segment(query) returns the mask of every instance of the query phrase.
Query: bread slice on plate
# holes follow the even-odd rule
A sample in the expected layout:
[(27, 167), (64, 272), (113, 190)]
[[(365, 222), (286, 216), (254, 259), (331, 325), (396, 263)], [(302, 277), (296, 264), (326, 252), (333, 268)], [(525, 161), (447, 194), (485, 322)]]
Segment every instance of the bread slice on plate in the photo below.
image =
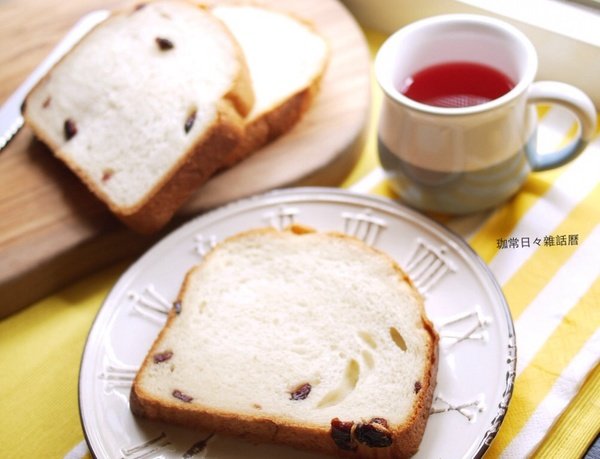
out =
[(426, 425), (436, 379), (438, 336), (425, 314), (422, 298), (396, 263), (388, 256), (357, 239), (337, 233), (320, 233), (295, 225), (288, 230), (258, 229), (241, 233), (221, 242), (187, 275), (167, 322), (149, 351), (133, 383), (130, 396), (131, 411), (138, 416), (222, 434), (240, 436), (255, 442), (272, 442), (343, 457), (362, 458), (405, 458), (417, 452)]
[(227, 166), (233, 165), (288, 131), (295, 126), (311, 105), (318, 92), (320, 82), (325, 72), (329, 58), (329, 48), (327, 43), (310, 23), (286, 12), (267, 7), (245, 4), (222, 4), (212, 8), (213, 14), (223, 21), (233, 34), (243, 50), (249, 68), (255, 95), (255, 103), (246, 120), (246, 134), (244, 140), (233, 152), (228, 155)]
[(86, 183), (89, 188), (123, 221), (137, 231), (149, 233), (163, 226), (187, 197), (222, 165), (225, 157), (243, 138), (244, 120), (253, 105), (253, 90), (243, 54), (227, 27), (206, 9), (184, 1), (156, 1), (115, 13), (94, 29), (60, 61), (27, 97), (23, 110), (24, 117), (37, 136)]

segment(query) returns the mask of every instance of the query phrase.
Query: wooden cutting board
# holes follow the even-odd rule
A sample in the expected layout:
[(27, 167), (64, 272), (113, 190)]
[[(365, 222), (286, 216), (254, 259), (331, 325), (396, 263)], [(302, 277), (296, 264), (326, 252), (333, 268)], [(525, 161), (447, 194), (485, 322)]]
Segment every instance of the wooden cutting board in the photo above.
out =
[[(293, 130), (242, 163), (212, 179), (194, 195), (166, 230), (151, 237), (142, 237), (125, 228), (105, 208), (25, 127), (0, 154), (0, 318), (28, 305), (58, 288), (111, 263), (138, 254), (176, 225), (205, 211), (233, 200), (275, 188), (299, 185), (338, 185), (352, 168), (362, 149), (369, 115), (370, 95), (370, 55), (361, 30), (346, 9), (337, 0), (266, 0), (259, 3), (289, 11), (312, 21), (329, 42), (332, 55), (319, 95), (311, 109)], [(0, 102), (4, 101), (42, 60), (80, 17), (92, 10), (128, 6), (131, 2), (91, 0), (68, 2), (57, 0), (5, 0), (0, 3)]]

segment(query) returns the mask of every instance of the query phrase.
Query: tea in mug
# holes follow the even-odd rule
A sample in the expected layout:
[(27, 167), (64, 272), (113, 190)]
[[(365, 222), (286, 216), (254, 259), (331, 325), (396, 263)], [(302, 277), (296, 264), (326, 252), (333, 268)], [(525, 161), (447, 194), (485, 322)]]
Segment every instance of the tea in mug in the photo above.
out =
[(404, 95), (416, 101), (429, 105), (448, 108), (459, 108), (482, 104), (498, 98), (509, 92), (516, 85), (508, 76), (493, 67), (478, 63), (466, 61), (462, 62), (449, 62), (433, 65), (417, 72), (400, 83), (399, 89)]

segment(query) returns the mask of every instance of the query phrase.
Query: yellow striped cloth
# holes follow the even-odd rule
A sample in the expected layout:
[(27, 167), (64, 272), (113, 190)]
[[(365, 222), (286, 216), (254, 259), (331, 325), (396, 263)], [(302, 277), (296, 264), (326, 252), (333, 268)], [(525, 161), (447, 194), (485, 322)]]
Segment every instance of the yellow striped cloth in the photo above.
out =
[[(492, 212), (464, 218), (442, 219), (443, 223), (463, 236), (488, 265), (501, 285), (510, 307), (516, 329), (518, 361), (514, 395), (504, 422), (486, 457), (522, 458), (531, 455), (537, 457), (576, 458), (581, 456), (600, 430), (600, 280), (600, 139), (597, 131), (595, 140), (575, 162), (558, 169), (532, 174), (516, 197)], [(396, 198), (378, 163), (375, 143), (371, 141), (365, 150), (360, 162), (343, 186), (355, 190)], [(556, 108), (540, 107), (539, 145), (541, 150), (551, 150), (566, 144), (578, 130), (567, 112)], [(530, 247), (499, 248), (500, 242), (512, 238), (527, 243)], [(375, 33), (367, 33), (372, 49), (377, 49), (386, 37)], [(380, 104), (381, 92), (374, 86), (375, 98), (373, 120)], [(372, 124), (369, 139), (376, 139), (376, 125)]]
[[(510, 305), (517, 333), (518, 363), (514, 394), (504, 422), (486, 457), (520, 458), (525, 457), (580, 458), (600, 430), (600, 220), (600, 141), (598, 137), (575, 162), (556, 170), (533, 174), (516, 197), (492, 212), (463, 218), (446, 219), (442, 222), (464, 237), (488, 265), (500, 283)], [(90, 277), (0, 322), (0, 458), (89, 457), (79, 421), (77, 398), (77, 382), (79, 363), (89, 327), (105, 295), (125, 268), (124, 263)], [(394, 197), (377, 160), (375, 137), (375, 123), (371, 123), (368, 143), (358, 164), (342, 186), (356, 191)], [(562, 111), (552, 109), (539, 111), (543, 122), (539, 135), (548, 148), (565, 142), (574, 134)], [(529, 238), (531, 247), (499, 248), (498, 240)], [(377, 50), (384, 37), (374, 33), (366, 33), (372, 50)], [(381, 95), (375, 86), (372, 120), (376, 118)]]

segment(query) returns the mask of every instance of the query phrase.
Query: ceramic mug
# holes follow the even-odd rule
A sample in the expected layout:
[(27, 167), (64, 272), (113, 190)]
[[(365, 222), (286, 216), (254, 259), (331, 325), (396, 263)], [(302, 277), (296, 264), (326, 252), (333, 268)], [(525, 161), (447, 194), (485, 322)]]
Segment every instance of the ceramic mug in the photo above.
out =
[[(520, 188), (530, 172), (558, 167), (573, 159), (583, 150), (593, 134), (596, 126), (596, 112), (592, 101), (580, 90), (565, 83), (547, 81), (534, 83), (537, 67), (537, 55), (532, 44), (522, 32), (505, 22), (481, 15), (451, 14), (432, 17), (412, 23), (390, 36), (378, 51), (375, 62), (376, 78), (384, 93), (378, 128), (378, 147), (380, 160), (401, 200), (421, 210), (454, 214), (465, 214), (493, 207), (508, 199)], [(402, 85), (423, 69), (431, 68), (449, 62), (469, 62), (494, 68), (509, 78), (515, 85), (504, 94), (483, 103), (460, 107), (442, 107), (414, 100), (403, 93)], [(558, 104), (573, 112), (579, 123), (578, 135), (568, 146), (553, 152), (541, 154), (536, 150), (537, 114), (534, 104)]]

